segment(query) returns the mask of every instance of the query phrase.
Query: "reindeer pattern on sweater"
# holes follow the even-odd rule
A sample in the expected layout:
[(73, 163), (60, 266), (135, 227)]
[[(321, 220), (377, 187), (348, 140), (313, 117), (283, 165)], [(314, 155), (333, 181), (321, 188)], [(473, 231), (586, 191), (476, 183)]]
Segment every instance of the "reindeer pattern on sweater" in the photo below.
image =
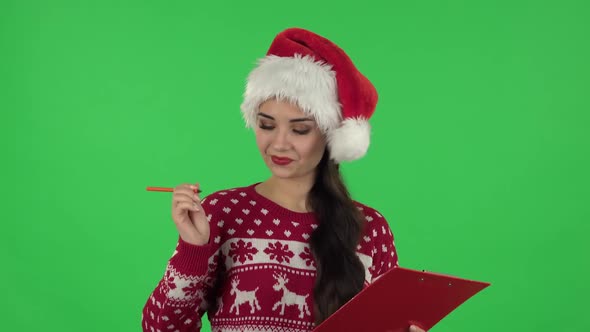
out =
[[(204, 199), (202, 203), (211, 227), (210, 243), (204, 246), (191, 245), (179, 238), (176, 249), (168, 263), (164, 276), (150, 296), (143, 310), (142, 325), (144, 331), (199, 331), (202, 324), (201, 318), (207, 311), (213, 332), (246, 331), (280, 331), (301, 332), (313, 330), (313, 288), (316, 275), (316, 267), (308, 241), (312, 233), (318, 226), (314, 213), (298, 213), (285, 209), (257, 193), (254, 185), (216, 192)], [(398, 264), (392, 233), (386, 220), (378, 211), (355, 201), (366, 222), (365, 233), (357, 249), (357, 254), (365, 268), (365, 285), (369, 284), (388, 270)]]

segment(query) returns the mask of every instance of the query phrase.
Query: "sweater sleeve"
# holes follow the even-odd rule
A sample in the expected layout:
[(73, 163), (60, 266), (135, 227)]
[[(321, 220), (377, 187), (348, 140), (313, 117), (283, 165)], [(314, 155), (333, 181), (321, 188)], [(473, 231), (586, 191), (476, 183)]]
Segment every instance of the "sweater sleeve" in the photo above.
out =
[(218, 258), (219, 244), (213, 240), (219, 233), (219, 229), (216, 224), (214, 211), (208, 211), (203, 204), (211, 228), (209, 244), (201, 246), (194, 245), (186, 242), (179, 236), (175, 251), (168, 262), (163, 276), (145, 303), (142, 313), (142, 328), (144, 332), (172, 331), (181, 332), (191, 332), (200, 331), (202, 325), (201, 318), (211, 305), (210, 300), (215, 298), (214, 289), (219, 263)]
[(370, 269), (372, 276), (372, 282), (391, 269), (399, 265), (397, 252), (394, 241), (394, 236), (390, 226), (386, 219), (378, 211), (372, 211), (374, 216), (374, 220), (371, 226), (373, 235), (375, 235), (375, 239), (373, 253), (373, 265)]

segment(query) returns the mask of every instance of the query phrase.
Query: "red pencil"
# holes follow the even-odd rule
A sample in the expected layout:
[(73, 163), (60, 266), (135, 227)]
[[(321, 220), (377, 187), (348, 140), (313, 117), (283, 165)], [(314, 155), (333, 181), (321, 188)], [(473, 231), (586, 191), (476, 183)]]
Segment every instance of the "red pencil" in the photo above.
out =
[[(148, 185), (147, 190), (147, 191), (151, 191), (168, 192), (173, 192), (174, 189), (173, 188), (161, 187), (149, 187)], [(196, 192), (195, 190), (196, 193), (200, 193), (202, 192), (199, 188)]]

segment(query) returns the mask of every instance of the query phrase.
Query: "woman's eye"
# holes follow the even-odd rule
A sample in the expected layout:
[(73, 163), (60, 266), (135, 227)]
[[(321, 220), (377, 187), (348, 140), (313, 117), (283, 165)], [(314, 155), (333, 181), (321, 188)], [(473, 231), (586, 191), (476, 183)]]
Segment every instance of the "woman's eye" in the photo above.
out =
[[(309, 133), (311, 129), (307, 128), (303, 128), (305, 129), (292, 129), (293, 132), (298, 135), (304, 135)], [(263, 123), (259, 123), (259, 128), (263, 130), (273, 130), (275, 127), (271, 125), (268, 125)]]
[(309, 133), (310, 131), (310, 129), (303, 129), (299, 130), (297, 129), (292, 130), (297, 134), (300, 135), (304, 135)]

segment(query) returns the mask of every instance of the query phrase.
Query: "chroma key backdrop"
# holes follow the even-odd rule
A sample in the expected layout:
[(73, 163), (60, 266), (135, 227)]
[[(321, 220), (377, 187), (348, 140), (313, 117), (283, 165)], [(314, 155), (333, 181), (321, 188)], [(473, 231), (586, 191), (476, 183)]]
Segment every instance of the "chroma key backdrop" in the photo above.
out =
[[(2, 331), (141, 331), (141, 310), (164, 272), (179, 237), (170, 215), (172, 193), (146, 191), (147, 186), (174, 187), (182, 183), (201, 183), (202, 197), (219, 190), (263, 181), (270, 175), (257, 150), (252, 132), (246, 129), (239, 110), (247, 74), (278, 32), (289, 27), (302, 27), (324, 35), (345, 49), (359, 69), (376, 85), (380, 99), (372, 120), (372, 143), (365, 158), (341, 166), (353, 198), (381, 211), (391, 225), (401, 266), (493, 283), (437, 324), (432, 332), (563, 331), (590, 331), (588, 320), (590, 231), (589, 44), (590, 7), (586, 1), (563, 0), (433, 1), (197, 1), (81, 0), (27, 1), (3, 0), (0, 5), (0, 118), (2, 153), (2, 177), (0, 305)], [(203, 331), (211, 331), (206, 316)]]

